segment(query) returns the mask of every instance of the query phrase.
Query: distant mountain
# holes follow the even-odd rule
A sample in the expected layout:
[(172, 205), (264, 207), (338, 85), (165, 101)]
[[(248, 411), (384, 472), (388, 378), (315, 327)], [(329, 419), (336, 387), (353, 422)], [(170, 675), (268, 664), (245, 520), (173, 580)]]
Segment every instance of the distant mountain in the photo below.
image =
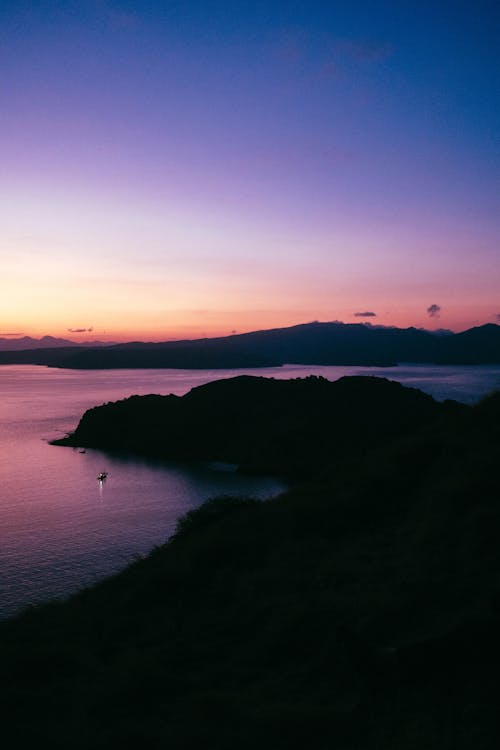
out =
[(500, 363), (500, 325), (488, 324), (482, 326), (473, 328), (446, 338), (440, 341), (439, 351), (436, 356), (435, 361), (442, 364), (453, 364), (457, 363), (468, 364)]
[(45, 336), (39, 339), (34, 338), (27, 336), (17, 338), (0, 338), (0, 351), (12, 351), (40, 349), (66, 347), (71, 346), (77, 345), (72, 341), (60, 338), (55, 338), (51, 336)]
[(449, 364), (487, 364), (500, 363), (500, 326), (491, 324), (471, 329), (462, 333), (445, 335), (414, 328), (403, 329), (334, 322), (324, 323), (315, 322), (286, 328), (273, 329), (223, 337), (153, 343), (134, 342), (125, 344), (90, 346), (71, 344), (67, 346), (53, 345), (46, 348), (0, 351), (0, 364), (25, 363), (80, 369), (147, 368), (220, 369), (279, 366), (284, 364), (388, 366), (403, 362)]
[(28, 336), (13, 338), (0, 337), (0, 351), (20, 351), (46, 349), (55, 349), (71, 347), (99, 347), (113, 345), (109, 342), (105, 342), (95, 341), (79, 343), (69, 340), (46, 335), (39, 339)]

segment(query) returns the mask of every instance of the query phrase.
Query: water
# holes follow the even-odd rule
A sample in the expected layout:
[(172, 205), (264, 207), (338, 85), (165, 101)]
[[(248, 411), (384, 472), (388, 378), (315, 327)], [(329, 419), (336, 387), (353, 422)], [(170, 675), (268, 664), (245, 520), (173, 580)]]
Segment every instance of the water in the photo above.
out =
[[(284, 486), (271, 478), (243, 477), (224, 465), (195, 464), (181, 465), (89, 450), (84, 453), (72, 449), (51, 446), (46, 442), (74, 429), (82, 412), (94, 405), (123, 398), (135, 393), (185, 393), (192, 387), (218, 378), (235, 376), (243, 371), (116, 370), (108, 371), (71, 371), (29, 366), (1, 366), (0, 379), (0, 617), (4, 617), (29, 604), (70, 593), (120, 569), (137, 556), (145, 554), (155, 545), (164, 542), (173, 531), (178, 517), (215, 494), (238, 494), (266, 498), (277, 494)], [(398, 368), (324, 367), (290, 366), (243, 372), (282, 378), (319, 374), (333, 380), (349, 374), (378, 374), (423, 389), (439, 399), (454, 398), (470, 404), (500, 385), (500, 367), (439, 367), (406, 365)], [(100, 471), (108, 471), (108, 479), (102, 484), (95, 479)]]

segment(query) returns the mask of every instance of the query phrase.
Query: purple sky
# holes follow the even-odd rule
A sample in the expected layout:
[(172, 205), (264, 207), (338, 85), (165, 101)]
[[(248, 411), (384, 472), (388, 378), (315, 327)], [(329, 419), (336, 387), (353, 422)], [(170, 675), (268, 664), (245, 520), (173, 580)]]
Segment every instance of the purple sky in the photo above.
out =
[(64, 335), (72, 328), (93, 328), (79, 338), (161, 338), (218, 334), (318, 320), (360, 321), (362, 311), (372, 323), (460, 329), (496, 320), (500, 309), (500, 210), (499, 5), (495, 2), (314, 2), (43, 2), (16, 1), (0, 7), (1, 133), (0, 204), (2, 208), (0, 324), (5, 332)]

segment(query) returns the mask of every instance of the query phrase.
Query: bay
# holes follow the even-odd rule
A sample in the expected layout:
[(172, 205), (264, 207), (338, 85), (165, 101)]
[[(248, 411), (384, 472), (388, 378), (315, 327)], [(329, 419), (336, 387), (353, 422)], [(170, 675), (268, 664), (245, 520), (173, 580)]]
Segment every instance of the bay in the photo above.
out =
[[(269, 477), (244, 477), (226, 465), (202, 463), (178, 464), (88, 450), (84, 452), (49, 445), (48, 441), (73, 430), (84, 411), (92, 406), (142, 393), (182, 394), (199, 384), (244, 373), (277, 378), (302, 377), (313, 374), (333, 380), (345, 375), (379, 375), (428, 392), (438, 399), (453, 398), (471, 404), (500, 386), (500, 366), (452, 367), (405, 365), (393, 368), (335, 367), (290, 365), (262, 370), (116, 370), (85, 371), (14, 365), (0, 367), (0, 617), (11, 615), (19, 609), (55, 597), (63, 597), (116, 571), (170, 537), (179, 517), (211, 496), (223, 494), (249, 495), (264, 499), (274, 496), (284, 488), (280, 481)], [(96, 477), (101, 470), (109, 473), (105, 482), (99, 483)]]

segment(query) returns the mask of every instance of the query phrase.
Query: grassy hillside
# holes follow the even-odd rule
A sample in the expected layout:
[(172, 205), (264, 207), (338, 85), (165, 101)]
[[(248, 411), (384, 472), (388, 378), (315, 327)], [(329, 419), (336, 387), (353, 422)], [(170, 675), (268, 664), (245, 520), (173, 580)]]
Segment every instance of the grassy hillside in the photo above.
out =
[(120, 574), (62, 603), (41, 607), (0, 625), (3, 736), (15, 747), (89, 748), (285, 748), (417, 750), (498, 748), (498, 703), (496, 686), (499, 663), (498, 629), (500, 625), (499, 503), (500, 397), (498, 393), (474, 408), (435, 408), (413, 429), (380, 432), (378, 440), (360, 441), (365, 450), (351, 451), (341, 463), (323, 456), (321, 470), (277, 499), (266, 503), (220, 497), (181, 519), (175, 538)]

